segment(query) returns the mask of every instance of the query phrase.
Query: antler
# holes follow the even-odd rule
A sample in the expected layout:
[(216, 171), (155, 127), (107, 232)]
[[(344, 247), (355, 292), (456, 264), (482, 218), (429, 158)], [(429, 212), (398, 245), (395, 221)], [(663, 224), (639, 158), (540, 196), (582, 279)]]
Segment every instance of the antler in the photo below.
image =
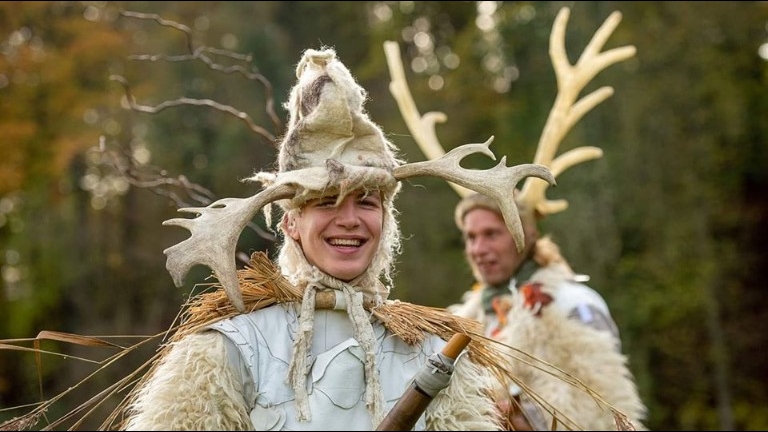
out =
[[(562, 8), (557, 15), (550, 38), (550, 54), (557, 77), (558, 94), (542, 133), (533, 163), (548, 167), (554, 177), (574, 165), (601, 157), (603, 153), (599, 147), (584, 146), (573, 149), (554, 159), (554, 155), (560, 143), (570, 129), (590, 110), (613, 94), (613, 88), (608, 86), (602, 87), (576, 102), (579, 93), (591, 79), (608, 66), (634, 56), (636, 52), (634, 45), (616, 48), (603, 53), (599, 52), (621, 20), (621, 12), (613, 12), (594, 35), (575, 67), (569, 64), (565, 48), (565, 30), (570, 12), (570, 8)], [(417, 144), (429, 159), (436, 159), (446, 154), (436, 136), (434, 126), (447, 120), (443, 112), (430, 112), (420, 116), (406, 82), (398, 44), (387, 40), (384, 47), (391, 76), (390, 91), (397, 102), (402, 115)], [(516, 200), (528, 208), (534, 208), (542, 215), (552, 214), (567, 209), (567, 200), (548, 200), (544, 197), (548, 183), (532, 178), (526, 181)], [(469, 193), (469, 189), (450, 183), (462, 198)]]
[(195, 213), (199, 216), (193, 219), (177, 218), (164, 221), (162, 225), (175, 225), (188, 229), (192, 235), (187, 239), (163, 251), (167, 258), (166, 267), (170, 273), (177, 287), (181, 285), (187, 273), (196, 264), (206, 265), (212, 269), (228, 297), (238, 311), (245, 312), (245, 307), (240, 290), (234, 258), (237, 241), (247, 223), (264, 205), (273, 201), (291, 197), (295, 192), (295, 187), (289, 184), (276, 184), (247, 199), (229, 198), (221, 199), (203, 208), (180, 208), (178, 212)]
[[(429, 112), (421, 116), (411, 94), (406, 80), (398, 43), (393, 41), (385, 41), (383, 45), (390, 73), (392, 79), (389, 86), (390, 91), (397, 103), (404, 120), (415, 141), (430, 161), (444, 156), (445, 152), (437, 138), (435, 130), (435, 123), (443, 123), (448, 119), (443, 112)], [(448, 183), (462, 198), (472, 192), (471, 190), (450, 182)]]
[(462, 198), (473, 191), (485, 194), (495, 199), (499, 204), (507, 226), (512, 234), (518, 249), (522, 251), (524, 244), (524, 235), (517, 207), (512, 199), (510, 193), (521, 179), (532, 175), (552, 184), (556, 183), (554, 177), (545, 166), (531, 164), (506, 167), (506, 160), (504, 156), (498, 165), (488, 170), (472, 170), (461, 167), (460, 163), (463, 158), (474, 153), (482, 153), (496, 160), (495, 156), (488, 148), (494, 137), (482, 144), (468, 144), (455, 148), (446, 154), (435, 133), (434, 123), (446, 121), (446, 115), (441, 112), (431, 112), (420, 115), (411, 95), (406, 81), (398, 43), (391, 41), (385, 41), (384, 48), (391, 76), (390, 91), (397, 102), (401, 113), (416, 142), (428, 158), (428, 161), (413, 163), (396, 168), (393, 173), (398, 180), (404, 178), (422, 175), (434, 175), (445, 179)]
[[(617, 10), (609, 16), (590, 41), (575, 66), (570, 65), (565, 48), (565, 31), (570, 12), (570, 8), (562, 8), (557, 15), (550, 37), (550, 48), (549, 52), (557, 78), (558, 93), (541, 136), (533, 162), (549, 167), (555, 176), (572, 166), (585, 161), (602, 157), (602, 150), (596, 147), (586, 146), (573, 149), (552, 160), (561, 141), (574, 125), (590, 110), (613, 94), (613, 88), (609, 86), (602, 87), (576, 102), (580, 92), (598, 73), (609, 66), (634, 56), (636, 52), (635, 46), (626, 46), (609, 50), (602, 53), (600, 51), (623, 17)], [(566, 210), (568, 204), (566, 200), (547, 200), (544, 195), (548, 184), (534, 179), (528, 179), (517, 198), (519, 202), (529, 208), (535, 208), (542, 216)]]
[(394, 177), (398, 180), (421, 175), (429, 175), (436, 176), (494, 198), (499, 204), (507, 226), (513, 236), (519, 251), (524, 248), (524, 234), (517, 208), (509, 193), (521, 179), (530, 176), (534, 176), (554, 184), (555, 178), (546, 167), (541, 165), (529, 164), (506, 167), (506, 157), (502, 157), (498, 165), (490, 169), (484, 170), (468, 169), (461, 167), (460, 163), (463, 158), (471, 154), (478, 153), (484, 154), (495, 160), (494, 154), (490, 151), (489, 146), (493, 140), (493, 136), (484, 143), (466, 144), (455, 148), (441, 157), (427, 161), (411, 163), (397, 167), (393, 170)]

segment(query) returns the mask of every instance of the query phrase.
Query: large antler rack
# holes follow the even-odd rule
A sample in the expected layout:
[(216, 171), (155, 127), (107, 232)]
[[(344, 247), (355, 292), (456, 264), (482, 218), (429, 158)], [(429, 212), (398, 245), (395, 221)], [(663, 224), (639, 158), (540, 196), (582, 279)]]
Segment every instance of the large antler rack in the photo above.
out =
[[(620, 12), (613, 12), (597, 32), (574, 68), (569, 64), (565, 48), (565, 31), (570, 10), (563, 7), (557, 15), (550, 38), (550, 54), (557, 77), (558, 94), (541, 136), (533, 163), (548, 168), (555, 178), (568, 168), (585, 161), (602, 157), (602, 149), (590, 145), (573, 149), (554, 159), (555, 154), (560, 143), (570, 129), (590, 110), (613, 94), (613, 88), (605, 86), (576, 102), (577, 97), (586, 84), (602, 70), (615, 63), (622, 61), (635, 55), (635, 46), (627, 46), (610, 50), (603, 53), (599, 52), (621, 20)], [(414, 139), (429, 160), (436, 159), (446, 154), (436, 135), (435, 123), (444, 123), (448, 118), (441, 112), (429, 112), (421, 116), (413, 100), (406, 81), (398, 44), (388, 40), (384, 45), (391, 76), (390, 90)], [(516, 200), (527, 208), (534, 208), (542, 215), (552, 214), (566, 209), (568, 204), (565, 200), (546, 201), (545, 190), (552, 182), (531, 178), (527, 180)], [(450, 184), (462, 198), (472, 190), (456, 184)], [(503, 201), (509, 206), (512, 199), (508, 192)], [(514, 190), (513, 186), (507, 185), (507, 191)]]
[[(635, 46), (626, 46), (600, 52), (607, 40), (621, 21), (622, 15), (616, 10), (605, 20), (583, 52), (575, 66), (569, 63), (565, 47), (565, 32), (570, 12), (569, 8), (562, 8), (556, 17), (550, 37), (550, 47), (549, 52), (557, 79), (558, 93), (540, 138), (534, 159), (534, 163), (549, 167), (555, 177), (570, 167), (585, 161), (602, 157), (602, 149), (591, 146), (577, 147), (555, 158), (553, 158), (562, 140), (576, 123), (589, 111), (612, 95), (614, 91), (611, 86), (604, 86), (577, 101), (581, 91), (597, 74), (609, 66), (634, 56), (636, 52)], [(518, 202), (526, 208), (535, 209), (542, 217), (565, 210), (569, 206), (566, 200), (546, 200), (545, 193), (548, 183), (532, 179), (527, 179), (517, 198)]]
[(180, 286), (189, 270), (196, 264), (206, 265), (214, 271), (229, 299), (238, 311), (245, 312), (245, 307), (238, 281), (235, 257), (235, 251), (238, 239), (246, 225), (256, 213), (268, 203), (293, 196), (296, 189), (290, 185), (280, 184), (269, 187), (249, 198), (223, 198), (203, 208), (180, 208), (179, 212), (196, 214), (195, 219), (177, 218), (164, 221), (162, 225), (176, 225), (187, 229), (192, 233), (189, 238), (163, 251), (167, 255), (166, 267), (176, 285)]
[(398, 43), (391, 41), (385, 41), (384, 48), (391, 76), (390, 91), (397, 102), (402, 115), (414, 139), (427, 157), (428, 161), (409, 164), (398, 168), (403, 172), (410, 172), (421, 170), (446, 179), (458, 194), (463, 197), (474, 191), (487, 195), (495, 199), (501, 209), (505, 222), (513, 237), (519, 250), (524, 249), (524, 235), (517, 207), (508, 192), (514, 189), (517, 183), (525, 177), (531, 176), (539, 178), (548, 184), (555, 184), (555, 178), (544, 165), (528, 164), (506, 167), (506, 157), (502, 157), (498, 165), (488, 170), (476, 170), (461, 168), (460, 163), (463, 158), (474, 153), (482, 153), (496, 160), (495, 154), (488, 148), (494, 137), (490, 137), (484, 144), (466, 144), (446, 153), (436, 136), (434, 125), (439, 122), (445, 122), (447, 117), (441, 112), (430, 112), (421, 117), (410, 93), (403, 67)]
[[(246, 312), (238, 281), (235, 260), (235, 249), (240, 233), (253, 216), (267, 204), (294, 196), (302, 185), (293, 178), (294, 172), (277, 173), (269, 182), (269, 186), (252, 197), (243, 199), (229, 198), (219, 200), (205, 207), (181, 208), (180, 212), (197, 214), (195, 218), (177, 218), (165, 221), (163, 225), (177, 225), (192, 232), (189, 238), (165, 250), (167, 257), (166, 266), (177, 286), (181, 285), (185, 276), (194, 265), (202, 264), (211, 268), (231, 302), (239, 312)], [(555, 181), (547, 167), (529, 164), (506, 167), (506, 158), (502, 158), (498, 165), (488, 170), (467, 169), (460, 166), (461, 160), (471, 154), (482, 153), (496, 160), (489, 148), (492, 137), (482, 144), (466, 144), (456, 148), (450, 152), (428, 161), (407, 164), (395, 167), (390, 174), (395, 182), (418, 176), (435, 176), (494, 198), (499, 202), (505, 221), (519, 248), (522, 249), (524, 242), (522, 226), (517, 208), (511, 200), (507, 199), (508, 191), (525, 177), (535, 176), (551, 183)], [(371, 168), (341, 165), (342, 170), (351, 170), (347, 175), (356, 176), (352, 171)], [(313, 186), (322, 189), (328, 185), (318, 184)], [(345, 174), (338, 172), (338, 180)]]
[(494, 198), (499, 205), (507, 227), (511, 232), (519, 250), (524, 248), (524, 234), (517, 207), (509, 197), (509, 190), (525, 177), (533, 176), (554, 184), (555, 178), (545, 166), (531, 164), (526, 164), (506, 167), (506, 157), (502, 157), (499, 163), (495, 167), (485, 170), (466, 169), (460, 166), (461, 160), (468, 155), (481, 152), (495, 160), (495, 156), (488, 148), (494, 137), (490, 137), (484, 144), (465, 144), (450, 151), (437, 159), (421, 162), (412, 163), (395, 168), (393, 174), (399, 179), (422, 175), (432, 175)]

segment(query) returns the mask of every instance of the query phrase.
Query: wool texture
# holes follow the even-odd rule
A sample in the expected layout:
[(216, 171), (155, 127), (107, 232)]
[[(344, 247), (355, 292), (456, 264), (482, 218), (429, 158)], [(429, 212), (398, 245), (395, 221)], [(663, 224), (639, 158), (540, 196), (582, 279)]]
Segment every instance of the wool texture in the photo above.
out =
[(224, 431), (251, 430), (252, 426), (242, 395), (242, 385), (235, 378), (228, 364), (223, 336), (214, 332), (191, 334), (173, 344), (154, 373), (148, 379), (140, 389), (127, 413), (128, 417), (125, 430), (134, 431), (167, 430), (185, 430), (189, 431), (218, 430)]

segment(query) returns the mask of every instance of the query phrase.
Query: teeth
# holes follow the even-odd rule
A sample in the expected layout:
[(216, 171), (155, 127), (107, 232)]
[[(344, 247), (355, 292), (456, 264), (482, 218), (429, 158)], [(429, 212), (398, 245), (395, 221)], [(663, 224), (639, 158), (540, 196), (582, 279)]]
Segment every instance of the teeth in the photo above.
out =
[(331, 239), (330, 242), (332, 245), (343, 246), (358, 246), (361, 244), (360, 240), (350, 239)]

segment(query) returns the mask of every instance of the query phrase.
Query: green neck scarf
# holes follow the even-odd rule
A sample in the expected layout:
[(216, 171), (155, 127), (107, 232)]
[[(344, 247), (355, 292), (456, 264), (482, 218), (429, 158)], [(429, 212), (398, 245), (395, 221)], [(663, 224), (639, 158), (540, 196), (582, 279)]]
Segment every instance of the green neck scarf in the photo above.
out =
[[(493, 299), (502, 295), (510, 294), (512, 288), (510, 283), (511, 281), (506, 282), (495, 286), (488, 285), (484, 286), (481, 293), (482, 297), (482, 304), (486, 314), (491, 314), (495, 313), (492, 306)], [(518, 270), (512, 277), (515, 283), (515, 288), (520, 286), (524, 282), (528, 281), (531, 276), (539, 267), (532, 259), (526, 259), (518, 269)]]

